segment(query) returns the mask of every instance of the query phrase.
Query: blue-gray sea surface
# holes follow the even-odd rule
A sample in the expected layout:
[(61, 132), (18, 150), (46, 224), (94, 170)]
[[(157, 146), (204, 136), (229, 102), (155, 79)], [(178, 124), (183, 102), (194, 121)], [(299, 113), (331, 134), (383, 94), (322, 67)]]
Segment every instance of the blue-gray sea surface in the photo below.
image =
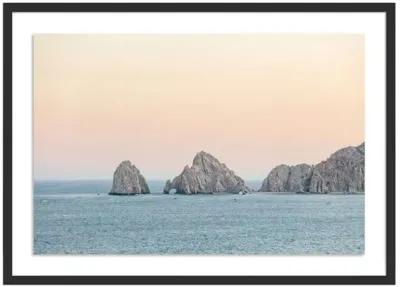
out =
[[(364, 195), (318, 195), (254, 193), (246, 195), (199, 195), (193, 196), (161, 194), (164, 182), (160, 181), (148, 181), (152, 194), (133, 196), (111, 196), (107, 194), (111, 187), (111, 180), (95, 181), (41, 181), (34, 184), (34, 254), (152, 254), (156, 255), (169, 254), (234, 254), (313, 255), (338, 254), (364, 254)], [(258, 189), (262, 183), (254, 181), (246, 184)]]

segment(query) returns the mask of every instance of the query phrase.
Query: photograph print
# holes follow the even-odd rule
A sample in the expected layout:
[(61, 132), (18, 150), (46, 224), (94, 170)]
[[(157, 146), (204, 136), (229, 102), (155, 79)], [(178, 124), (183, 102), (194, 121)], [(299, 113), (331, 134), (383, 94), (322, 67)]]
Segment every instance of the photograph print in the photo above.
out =
[(242, 34), (33, 34), (33, 166), (34, 170), (33, 221), (33, 255), (346, 255), (359, 256), (364, 254), (364, 163), (365, 159), (364, 124), (364, 35), (347, 33), (310, 34), (304, 33)]

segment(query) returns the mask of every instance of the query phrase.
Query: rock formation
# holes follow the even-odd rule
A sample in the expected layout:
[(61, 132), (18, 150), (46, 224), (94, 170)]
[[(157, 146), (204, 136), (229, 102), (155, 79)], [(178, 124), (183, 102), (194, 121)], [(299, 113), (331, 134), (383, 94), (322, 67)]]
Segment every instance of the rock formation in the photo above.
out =
[(295, 166), (281, 165), (277, 166), (270, 172), (268, 176), (263, 182), (261, 189), (261, 191), (274, 192), (307, 192), (310, 183), (310, 179), (312, 172), (312, 166), (305, 164), (300, 164)]
[(164, 188), (164, 193), (168, 193), (175, 188), (177, 194), (207, 194), (227, 192), (228, 193), (247, 193), (251, 191), (250, 188), (245, 185), (244, 180), (238, 176), (224, 164), (219, 162), (215, 157), (203, 151), (197, 153), (193, 160), (192, 167), (185, 166), (181, 174), (173, 179), (172, 182), (168, 180)]
[(326, 160), (314, 166), (303, 164), (294, 166), (282, 165), (277, 166), (269, 173), (268, 177), (264, 180), (260, 191), (269, 192), (294, 192), (303, 193), (307, 192), (316, 193), (345, 192), (345, 193), (364, 192), (364, 154), (365, 148), (363, 142), (360, 146), (354, 147), (348, 147), (341, 149), (334, 153)]
[(325, 161), (323, 161), (315, 166), (312, 174), (310, 185), (310, 192), (326, 193), (333, 192), (364, 192), (364, 144), (357, 147), (350, 147), (344, 148), (334, 153)]
[(122, 161), (114, 173), (113, 183), (112, 188), (109, 194), (114, 195), (131, 195), (151, 193), (145, 179), (140, 173), (140, 171), (133, 165), (132, 165), (130, 161)]

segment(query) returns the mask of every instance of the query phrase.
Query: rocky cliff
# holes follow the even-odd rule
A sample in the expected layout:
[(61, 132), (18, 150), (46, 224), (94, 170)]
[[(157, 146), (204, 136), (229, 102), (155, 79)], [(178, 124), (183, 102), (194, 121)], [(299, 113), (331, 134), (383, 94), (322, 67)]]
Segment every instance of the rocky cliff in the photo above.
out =
[(263, 182), (260, 191), (269, 192), (298, 192), (302, 193), (306, 192), (317, 193), (343, 192), (347, 193), (360, 192), (364, 192), (364, 164), (365, 158), (364, 154), (365, 148), (363, 142), (360, 146), (354, 147), (348, 147), (341, 149), (334, 153), (326, 160), (321, 162), (314, 166), (302, 164), (294, 166), (280, 165), (274, 168)]
[(130, 161), (122, 161), (114, 173), (113, 183), (112, 188), (109, 194), (114, 195), (130, 195), (150, 193), (150, 191), (145, 179), (140, 173), (140, 171), (133, 165), (132, 165)]
[(164, 188), (164, 193), (168, 194), (171, 190), (175, 190), (179, 194), (207, 194), (227, 192), (228, 193), (246, 193), (250, 192), (250, 188), (245, 185), (244, 180), (238, 176), (224, 164), (219, 162), (215, 157), (203, 151), (197, 153), (193, 160), (192, 167), (185, 166), (181, 174), (173, 179), (172, 181), (168, 180)]
[(350, 147), (344, 148), (334, 153), (325, 161), (323, 161), (315, 166), (312, 174), (310, 185), (310, 192), (326, 193), (333, 192), (364, 192), (364, 163), (365, 159), (364, 154), (364, 144), (357, 147)]

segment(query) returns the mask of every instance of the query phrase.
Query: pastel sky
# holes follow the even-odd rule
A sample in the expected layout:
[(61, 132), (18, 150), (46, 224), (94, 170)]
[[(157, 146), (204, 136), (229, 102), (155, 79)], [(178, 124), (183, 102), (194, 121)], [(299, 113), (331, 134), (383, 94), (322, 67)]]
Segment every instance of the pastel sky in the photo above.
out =
[(279, 164), (317, 163), (341, 147), (360, 144), (364, 139), (364, 35), (346, 34), (135, 34), (127, 35), (107, 34), (69, 35), (34, 35), (34, 179), (76, 179), (111, 178), (116, 167), (123, 160), (129, 160), (136, 165), (147, 179), (168, 179), (180, 173), (186, 164), (190, 164), (196, 152), (203, 150), (211, 153), (245, 179), (263, 179), (273, 167)]

